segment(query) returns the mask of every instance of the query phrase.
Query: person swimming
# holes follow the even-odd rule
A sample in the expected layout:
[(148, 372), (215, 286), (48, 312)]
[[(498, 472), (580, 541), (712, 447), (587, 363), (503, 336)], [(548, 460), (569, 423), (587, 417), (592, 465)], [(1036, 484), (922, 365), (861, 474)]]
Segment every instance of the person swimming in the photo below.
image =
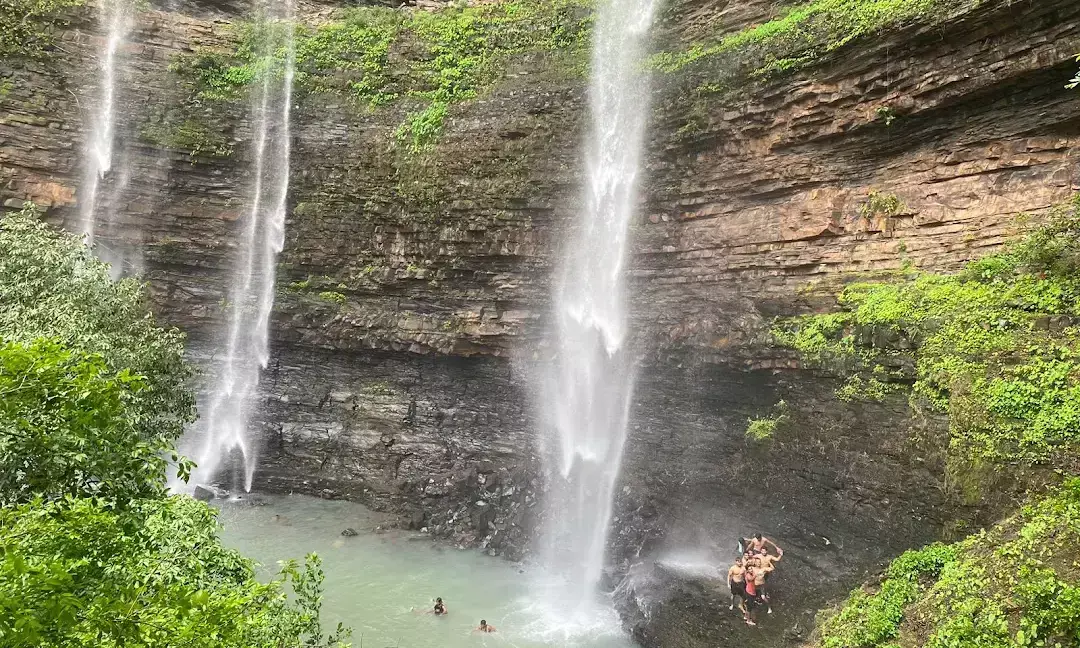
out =
[(487, 624), (486, 620), (482, 619), (479, 626), (473, 632), (478, 632), (491, 633), (496, 632), (496, 628), (494, 626)]
[(437, 616), (442, 615), (446, 615), (448, 611), (441, 597), (437, 597), (436, 600), (433, 611), (431, 612)]

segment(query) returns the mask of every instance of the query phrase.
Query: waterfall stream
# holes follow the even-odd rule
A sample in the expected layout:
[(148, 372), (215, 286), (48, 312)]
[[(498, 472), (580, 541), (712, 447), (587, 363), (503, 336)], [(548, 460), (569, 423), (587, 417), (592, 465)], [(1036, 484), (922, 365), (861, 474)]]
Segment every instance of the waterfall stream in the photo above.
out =
[(99, 61), (100, 73), (100, 83), (94, 107), (89, 116), (88, 130), (89, 136), (86, 143), (83, 182), (81, 186), (82, 194), (79, 201), (78, 229), (86, 238), (88, 244), (94, 244), (96, 235), (101, 187), (112, 168), (116, 122), (117, 77), (121, 50), (131, 26), (132, 13), (127, 0), (105, 0), (102, 7), (107, 25), (105, 38)]
[(614, 491), (619, 472), (634, 381), (634, 368), (628, 341), (625, 283), (624, 279), (630, 222), (635, 212), (644, 135), (648, 112), (648, 80), (642, 66), (656, 0), (610, 0), (600, 3), (595, 25), (590, 87), (591, 130), (586, 147), (585, 210), (569, 239), (556, 282), (554, 301), (554, 337), (556, 356), (543, 379), (540, 402), (552, 442), (547, 453), (550, 479), (548, 524), (541, 552), (549, 574), (555, 578), (544, 586), (553, 589), (543, 598), (556, 603), (553, 622), (572, 632), (590, 632), (611, 619), (598, 597)]
[(294, 66), (293, 0), (278, 0), (268, 11), (258, 54), (268, 60), (284, 49), (285, 56), (281, 66), (262, 73), (253, 96), (253, 180), (249, 200), (230, 288), (224, 334), (211, 373), (212, 381), (200, 407), (204, 417), (190, 448), (185, 448), (198, 464), (190, 480), (191, 485), (211, 483), (227, 461), (243, 469), (241, 474), (232, 475), (232, 489), (249, 491), (256, 464), (256, 451), (249, 433), (249, 418), (255, 402), (261, 371), (267, 366), (269, 358), (269, 321), (274, 299), (276, 260), (283, 247), (290, 165), (290, 116)]

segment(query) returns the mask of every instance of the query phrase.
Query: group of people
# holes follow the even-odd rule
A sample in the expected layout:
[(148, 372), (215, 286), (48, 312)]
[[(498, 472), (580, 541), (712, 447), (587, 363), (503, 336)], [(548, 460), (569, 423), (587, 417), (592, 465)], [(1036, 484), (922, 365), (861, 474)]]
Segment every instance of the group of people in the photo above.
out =
[[(783, 550), (771, 540), (758, 533), (754, 537), (740, 541), (740, 554), (727, 572), (727, 581), (731, 595), (731, 604), (729, 609), (735, 610), (736, 601), (746, 623), (751, 626), (755, 626), (755, 609), (764, 606), (768, 614), (772, 612), (768, 589), (768, 579), (783, 556)], [(776, 551), (775, 555), (769, 552), (770, 547)]]
[[(437, 597), (433, 609), (428, 613), (438, 616), (444, 616), (448, 614), (448, 609), (441, 597)], [(492, 633), (497, 631), (493, 625), (488, 624), (485, 619), (481, 619), (479, 625), (472, 632)]]

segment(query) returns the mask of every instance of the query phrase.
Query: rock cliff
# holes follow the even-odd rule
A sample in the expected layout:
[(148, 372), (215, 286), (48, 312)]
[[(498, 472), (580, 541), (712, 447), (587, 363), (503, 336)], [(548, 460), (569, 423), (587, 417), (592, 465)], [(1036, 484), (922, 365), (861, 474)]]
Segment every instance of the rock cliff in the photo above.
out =
[[(1037, 216), (1075, 191), (1080, 97), (1063, 90), (1080, 47), (1080, 7), (1070, 0), (984, 0), (930, 24), (914, 21), (850, 44), (806, 69), (777, 77), (739, 77), (738, 91), (708, 92), (692, 73), (657, 73), (645, 192), (633, 239), (633, 322), (641, 364), (612, 546), (613, 569), (634, 634), (646, 645), (681, 646), (795, 641), (812, 625), (812, 613), (889, 557), (962, 524), (986, 523), (995, 511), (963, 505), (944, 483), (942, 421), (912, 419), (904, 401), (842, 405), (833, 396), (833, 382), (763, 342), (771, 317), (821, 308), (844, 282), (913, 266), (948, 271), (1008, 240), (1021, 213)], [(301, 95), (295, 111), (289, 219), (273, 325), (273, 355), (257, 420), (263, 443), (257, 486), (352, 498), (402, 514), (408, 525), (519, 557), (541, 513), (543, 478), (536, 455), (536, 411), (528, 390), (532, 367), (550, 354), (543, 335), (552, 265), (579, 204), (584, 77), (551, 51), (518, 54), (481, 97), (452, 106), (443, 134), (423, 157), (402, 156), (392, 137), (405, 107), (362, 110), (344, 96)], [(122, 55), (117, 129), (122, 171), (104, 179), (111, 223), (101, 242), (146, 275), (157, 311), (189, 333), (196, 360), (212, 355), (249, 162), (247, 109), (243, 102), (200, 113), (221, 135), (210, 152), (158, 134), (185, 90), (172, 62), (201, 49), (232, 49), (246, 5), (197, 3), (152, 7), (140, 13)], [(86, 108), (93, 100), (101, 30), (90, 7), (73, 10), (55, 48), (41, 59), (0, 61), (0, 199), (9, 208), (34, 199), (57, 224), (76, 219)], [(725, 560), (737, 534), (763, 530), (791, 551), (775, 624), (761, 634), (743, 637), (712, 587), (676, 569), (691, 548), (712, 547), (695, 565)], [(657, 47), (675, 50), (773, 17), (773, 2), (673, 0), (666, 9)], [(767, 415), (780, 399), (790, 408), (789, 422), (766, 444), (745, 439), (747, 418)], [(309, 20), (324, 20), (331, 7), (305, 6)]]

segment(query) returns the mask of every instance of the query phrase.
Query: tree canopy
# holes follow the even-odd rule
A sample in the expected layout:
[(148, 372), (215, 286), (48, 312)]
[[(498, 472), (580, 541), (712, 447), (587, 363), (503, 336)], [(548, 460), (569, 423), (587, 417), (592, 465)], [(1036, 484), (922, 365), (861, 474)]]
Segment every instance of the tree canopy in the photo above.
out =
[(348, 632), (341, 628), (329, 637), (323, 635), (320, 617), (322, 571), (316, 555), (301, 564), (286, 562), (275, 580), (260, 584), (251, 561), (220, 543), (215, 509), (186, 496), (166, 494), (165, 479), (170, 457), (184, 475), (191, 464), (175, 456), (173, 442), (194, 414), (180, 332), (160, 328), (149, 313), (137, 281), (111, 282), (107, 269), (74, 237), (50, 230), (31, 207), (0, 221), (0, 645), (7, 647), (73, 648), (152, 647), (291, 648), (339, 645)]

